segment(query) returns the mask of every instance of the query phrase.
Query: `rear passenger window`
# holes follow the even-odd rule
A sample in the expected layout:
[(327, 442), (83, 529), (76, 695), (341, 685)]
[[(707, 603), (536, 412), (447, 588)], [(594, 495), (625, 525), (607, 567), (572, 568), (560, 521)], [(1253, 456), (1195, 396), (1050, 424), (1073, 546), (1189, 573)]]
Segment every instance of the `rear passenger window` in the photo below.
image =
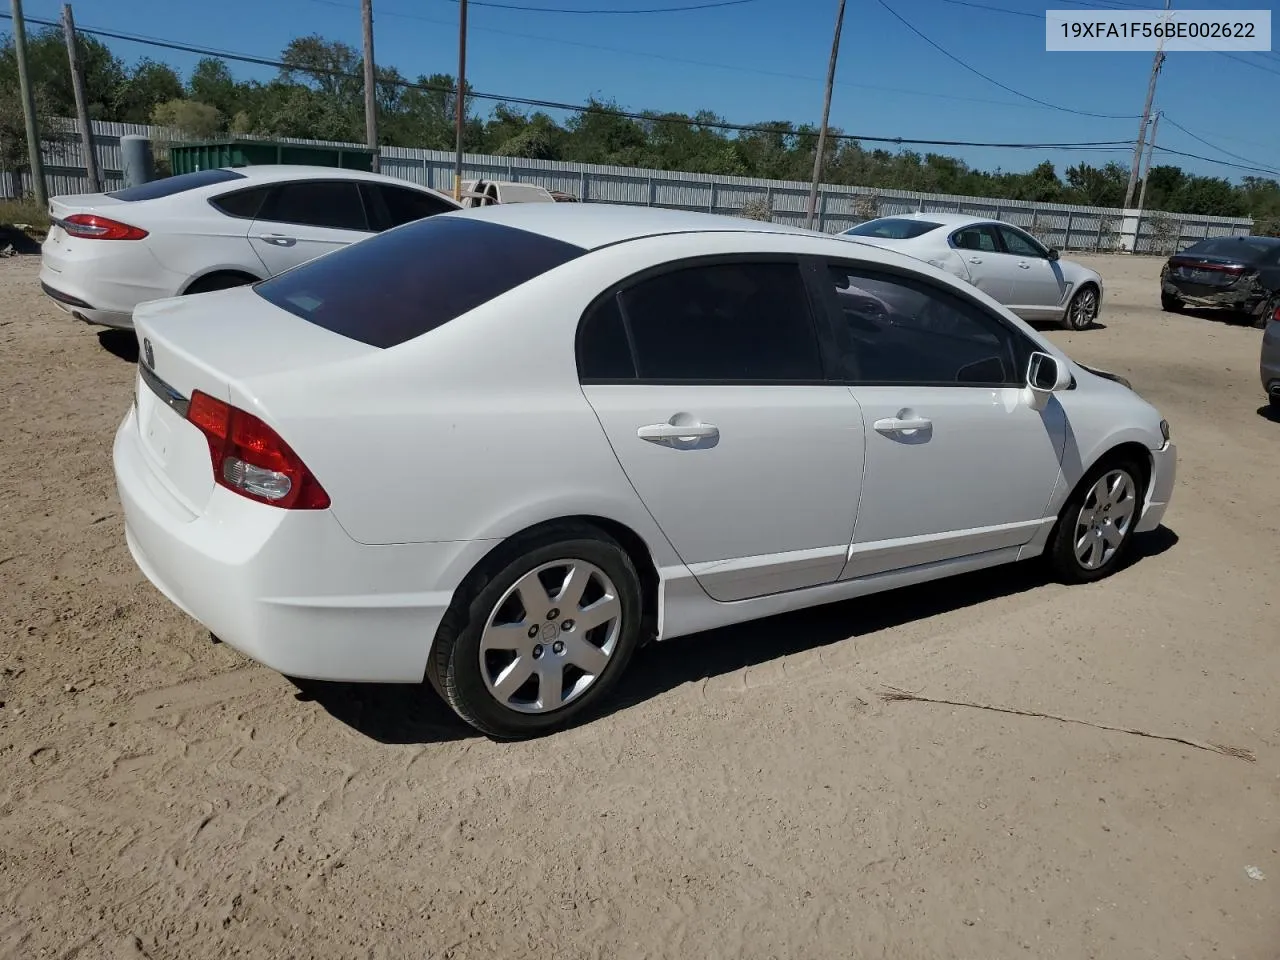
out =
[(260, 186), (223, 194), (210, 199), (209, 203), (221, 212), (232, 217), (246, 219), (255, 219), (269, 190), (268, 187)]
[(390, 228), (417, 220), (454, 210), (454, 206), (443, 199), (418, 191), (381, 184), (377, 188), (381, 193), (385, 203)]
[(578, 348), (579, 375), (581, 380), (629, 380), (635, 377), (636, 373), (617, 294), (598, 302), (585, 316), (580, 329)]
[(370, 231), (362, 202), (354, 182), (328, 181), (297, 181), (278, 185), (271, 192), (260, 214), (261, 219), (284, 223), (357, 231)]
[(735, 382), (813, 382), (824, 378), (820, 354), (804, 280), (796, 263), (750, 262), (694, 266), (663, 273), (628, 288), (622, 293), (622, 303), (638, 376), (641, 380)]

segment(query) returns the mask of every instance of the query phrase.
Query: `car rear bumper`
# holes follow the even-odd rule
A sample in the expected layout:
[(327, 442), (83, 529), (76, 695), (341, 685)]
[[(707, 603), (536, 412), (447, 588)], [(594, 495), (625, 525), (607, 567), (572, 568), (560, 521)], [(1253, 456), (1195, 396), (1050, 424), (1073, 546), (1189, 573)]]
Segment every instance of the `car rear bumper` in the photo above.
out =
[(1222, 309), (1252, 311), (1261, 301), (1263, 294), (1254, 286), (1229, 287), (1219, 290), (1207, 289), (1204, 285), (1192, 284), (1184, 284), (1178, 281), (1172, 281), (1166, 278), (1162, 282), (1162, 294), (1175, 297), (1187, 306), (1214, 309)]
[(47, 239), (42, 247), (40, 282), (44, 291), (61, 309), (86, 322), (121, 328), (132, 328), (132, 310), (141, 302), (173, 296), (180, 291), (184, 278), (162, 266), (144, 241), (109, 241), (62, 239), (58, 240)]
[(1176, 445), (1167, 441), (1161, 449), (1152, 451), (1152, 476), (1142, 514), (1134, 532), (1148, 532), (1157, 529), (1162, 522), (1171, 498), (1176, 477), (1177, 467), (1177, 454)]
[(166, 597), (228, 645), (284, 675), (307, 679), (371, 682), (421, 682), (434, 635), (461, 578), (493, 547), (493, 541), (478, 541), (367, 546), (350, 539), (329, 511), (287, 511), (252, 501), (216, 486), (203, 515), (195, 516), (164, 487), (144, 452), (135, 409), (131, 408), (114, 437), (113, 460), (129, 549), (140, 570)]

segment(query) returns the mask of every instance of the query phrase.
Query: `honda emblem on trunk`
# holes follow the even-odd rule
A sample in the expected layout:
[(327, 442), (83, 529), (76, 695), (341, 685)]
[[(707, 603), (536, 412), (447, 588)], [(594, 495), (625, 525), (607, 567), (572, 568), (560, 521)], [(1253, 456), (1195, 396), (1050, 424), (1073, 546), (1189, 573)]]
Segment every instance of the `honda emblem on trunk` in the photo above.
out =
[(143, 349), (144, 359), (147, 367), (153, 370), (155, 364), (153, 348), (149, 339), (144, 338), (143, 343)]

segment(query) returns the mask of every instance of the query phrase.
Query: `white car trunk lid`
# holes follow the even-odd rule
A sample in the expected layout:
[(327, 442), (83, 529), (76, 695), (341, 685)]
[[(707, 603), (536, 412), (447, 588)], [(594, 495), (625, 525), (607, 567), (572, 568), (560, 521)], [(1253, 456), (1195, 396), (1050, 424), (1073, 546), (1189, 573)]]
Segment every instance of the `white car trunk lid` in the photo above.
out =
[(251, 381), (257, 378), (359, 358), (380, 350), (330, 332), (266, 303), (247, 286), (220, 292), (148, 302), (135, 309), (134, 324), (139, 346), (136, 398), (139, 430), (152, 468), (163, 484), (193, 516), (203, 513), (215, 485), (208, 443), (203, 433), (185, 418), (192, 393), (198, 390), (270, 422), (270, 417), (257, 403)]

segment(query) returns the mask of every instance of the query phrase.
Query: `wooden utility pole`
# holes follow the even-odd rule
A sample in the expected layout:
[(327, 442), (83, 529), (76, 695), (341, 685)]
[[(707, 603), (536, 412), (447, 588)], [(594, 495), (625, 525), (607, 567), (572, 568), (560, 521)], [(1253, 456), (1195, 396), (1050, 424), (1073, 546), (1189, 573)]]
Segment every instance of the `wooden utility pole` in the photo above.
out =
[(364, 100), (367, 144), (374, 152), (372, 156), (372, 172), (380, 172), (380, 163), (377, 122), (376, 73), (375, 69), (372, 6), (372, 0), (362, 0), (364, 91)]
[(838, 51), (845, 9), (845, 0), (839, 0), (827, 75), (821, 124), (818, 139), (811, 186), (808, 200), (805, 224), (806, 229), (812, 229), (818, 202), (819, 189), (822, 172), (835, 73), (837, 65)]
[(1145, 207), (1145, 201), (1158, 128), (1161, 112), (1157, 111), (1155, 115), (1152, 124), (1147, 150), (1146, 160), (1141, 180), (1141, 186), (1138, 203), (1138, 208), (1141, 212)]
[(85, 93), (83, 75), (79, 63), (75, 28), (71, 4), (67, 3), (63, 5), (63, 26), (77, 115), (78, 126), (83, 148), (86, 172), (89, 183), (89, 193), (99, 193), (102, 189), (101, 181)]
[(454, 188), (453, 192), (455, 201), (461, 202), (463, 167), (463, 144), (465, 117), (465, 105), (466, 73), (465, 68), (467, 24), (467, 0), (460, 0), (458, 72), (455, 88), (455, 165)]
[[(1138, 134), (1131, 163), (1131, 169), (1123, 206), (1125, 210), (1131, 208), (1138, 177), (1156, 86), (1157, 78), (1165, 58), (1163, 50), (1164, 40), (1163, 35), (1159, 40), (1153, 60), (1149, 82)], [(1165, 0), (1165, 11), (1171, 10), (1172, 0)]]
[(47, 206), (47, 196), (42, 157), (42, 147), (35, 109), (35, 104), (28, 73), (25, 30), (21, 0), (11, 0), (13, 23), (13, 36), (20, 91), (23, 107), (33, 193), (36, 204), (43, 209)]

